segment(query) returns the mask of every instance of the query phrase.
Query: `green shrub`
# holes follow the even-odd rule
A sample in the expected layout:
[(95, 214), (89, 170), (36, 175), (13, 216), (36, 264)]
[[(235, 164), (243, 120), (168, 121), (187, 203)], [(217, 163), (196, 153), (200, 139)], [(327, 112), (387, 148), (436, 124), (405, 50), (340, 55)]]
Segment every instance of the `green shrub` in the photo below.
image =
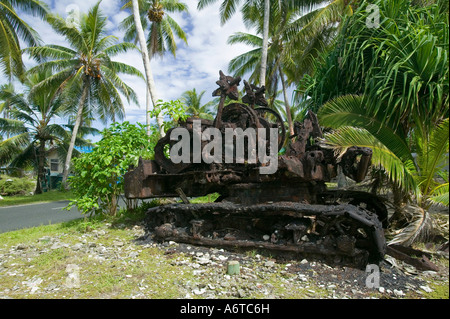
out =
[(0, 195), (4, 196), (23, 195), (27, 194), (33, 191), (35, 186), (35, 183), (27, 178), (20, 178), (12, 177), (5, 175), (0, 175)]
[(128, 122), (122, 123), (113, 123), (110, 128), (106, 129), (102, 132), (103, 137), (98, 143), (91, 153), (84, 154), (78, 158), (73, 159), (74, 176), (69, 179), (70, 184), (76, 197), (76, 199), (69, 204), (68, 209), (75, 205), (81, 211), (85, 214), (106, 214), (115, 215), (117, 211), (119, 195), (123, 192), (124, 176), (130, 165), (136, 166), (140, 157), (147, 159), (153, 158), (153, 150), (157, 140), (158, 135), (147, 136), (145, 126), (138, 123), (138, 125), (133, 125)]

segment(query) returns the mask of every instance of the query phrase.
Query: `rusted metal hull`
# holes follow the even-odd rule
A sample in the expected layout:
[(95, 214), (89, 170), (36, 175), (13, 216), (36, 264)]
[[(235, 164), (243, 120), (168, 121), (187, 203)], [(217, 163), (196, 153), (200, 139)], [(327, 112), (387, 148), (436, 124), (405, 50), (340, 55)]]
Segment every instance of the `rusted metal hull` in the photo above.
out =
[(275, 200), (276, 201), (284, 200), (316, 202), (316, 194), (326, 190), (323, 180), (318, 180), (313, 183), (305, 179), (303, 173), (299, 176), (291, 162), (286, 162), (275, 175), (261, 175), (257, 169), (245, 167), (241, 170), (190, 171), (176, 174), (161, 174), (158, 170), (158, 164), (154, 161), (147, 161), (141, 159), (137, 168), (126, 173), (125, 178), (125, 194), (128, 199), (137, 198), (142, 199), (164, 197), (178, 197), (177, 189), (181, 188), (188, 197), (204, 196), (211, 193), (218, 192), (227, 197), (234, 198), (236, 202), (248, 202), (247, 196), (257, 196), (258, 199), (252, 198), (253, 203)]
[(376, 215), (362, 208), (347, 204), (341, 205), (312, 205), (300, 203), (288, 202), (266, 203), (254, 205), (246, 205), (227, 202), (201, 204), (175, 204), (152, 208), (148, 212), (148, 224), (154, 233), (155, 239), (208, 246), (244, 249), (259, 249), (274, 252), (288, 253), (297, 257), (318, 256), (333, 264), (348, 265), (360, 268), (369, 263), (375, 263), (382, 259), (386, 250), (383, 227)]

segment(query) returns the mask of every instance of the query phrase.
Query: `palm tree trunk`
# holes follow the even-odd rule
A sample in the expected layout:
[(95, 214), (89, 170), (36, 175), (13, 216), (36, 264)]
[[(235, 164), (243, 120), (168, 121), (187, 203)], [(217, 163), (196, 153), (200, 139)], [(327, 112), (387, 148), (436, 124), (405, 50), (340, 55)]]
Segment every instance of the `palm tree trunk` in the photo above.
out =
[(260, 79), (259, 81), (261, 86), (265, 85), (266, 71), (267, 67), (268, 47), (269, 29), (270, 7), (270, 0), (264, 0), (264, 13), (263, 34), (263, 40), (262, 55), (261, 60)]
[(290, 136), (293, 136), (294, 134), (293, 121), (292, 122), (291, 110), (287, 94), (286, 85), (286, 84), (283, 73), (282, 72), (281, 67), (279, 67), (279, 71), (282, 84), (284, 98), (285, 102), (285, 106), (286, 114), (288, 122)]
[[(394, 214), (392, 215), (390, 219), (390, 223), (394, 225), (397, 225), (405, 223), (404, 204), (405, 204), (403, 191), (402, 190), (400, 186), (398, 186), (396, 182), (392, 182), (393, 203), (394, 209)], [(396, 228), (399, 226), (395, 226)]]
[[(158, 99), (157, 98), (156, 88), (154, 83), (152, 71), (151, 69), (149, 53), (147, 48), (144, 31), (142, 26), (142, 22), (140, 18), (138, 0), (132, 0), (133, 12), (134, 19), (137, 32), (138, 40), (140, 44), (141, 51), (145, 70), (148, 88), (152, 101), (154, 107), (157, 103)], [(161, 114), (157, 118), (157, 122), (159, 127), (162, 138), (165, 134), (163, 128), (163, 118)]]
[(146, 125), (147, 135), (149, 136), (151, 135), (150, 122), (150, 112), (149, 114), (150, 109), (150, 105), (151, 95), (147, 84), (146, 87)]
[(44, 172), (45, 152), (45, 140), (40, 139), (39, 142), (40, 143), (38, 153), (38, 171), (37, 182), (35, 192), (35, 194), (41, 194), (42, 192), (42, 185), (41, 185), (44, 179)]
[(62, 184), (65, 189), (68, 189), (68, 185), (67, 182), (68, 176), (70, 169), (71, 160), (74, 147), (79, 128), (81, 124), (82, 116), (85, 102), (87, 98), (88, 92), (88, 88), (89, 90), (88, 84), (85, 83), (85, 85), (78, 109), (77, 113), (76, 120), (73, 130), (72, 135), (67, 154), (64, 167), (63, 172)]

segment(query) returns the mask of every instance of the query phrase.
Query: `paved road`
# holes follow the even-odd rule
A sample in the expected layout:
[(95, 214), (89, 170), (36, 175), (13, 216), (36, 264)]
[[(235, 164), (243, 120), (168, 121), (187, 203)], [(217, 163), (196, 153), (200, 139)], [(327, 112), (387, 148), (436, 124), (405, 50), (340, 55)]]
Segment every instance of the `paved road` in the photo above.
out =
[(7, 207), (0, 207), (0, 233), (2, 233), (14, 230), (38, 226), (59, 223), (85, 217), (74, 207), (69, 211), (64, 210), (62, 209), (68, 205), (69, 201), (57, 201), (55, 202), (23, 205)]

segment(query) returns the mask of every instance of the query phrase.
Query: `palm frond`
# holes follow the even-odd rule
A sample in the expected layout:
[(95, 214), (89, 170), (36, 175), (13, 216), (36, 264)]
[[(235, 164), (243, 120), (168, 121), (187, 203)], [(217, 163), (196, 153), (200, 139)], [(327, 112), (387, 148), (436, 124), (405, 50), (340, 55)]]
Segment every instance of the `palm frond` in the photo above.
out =
[(416, 206), (408, 206), (405, 210), (409, 217), (409, 221), (407, 226), (397, 231), (395, 235), (391, 240), (387, 242), (388, 245), (401, 244), (407, 246), (411, 245), (414, 241), (420, 241), (428, 238), (430, 234), (432, 227), (432, 220), (428, 211)]
[(366, 147), (372, 149), (372, 165), (384, 167), (383, 168), (390, 179), (405, 189), (413, 192), (417, 196), (420, 192), (415, 178), (417, 172), (413, 162), (405, 162), (396, 154), (388, 148), (366, 129), (345, 126), (337, 129), (325, 135), (321, 142), (324, 147), (333, 148), (338, 154), (342, 155), (352, 146)]
[(136, 50), (138, 49), (135, 44), (128, 42), (123, 42), (121, 43), (117, 43), (104, 48), (104, 49), (99, 48), (99, 50), (103, 50), (101, 52), (107, 56), (112, 57), (122, 53), (126, 53), (130, 50)]
[(449, 184), (448, 182), (438, 186), (430, 192), (430, 196), (431, 195), (428, 199), (429, 202), (433, 205), (441, 205), (447, 207), (449, 207)]
[(221, 4), (219, 9), (220, 13), (221, 23), (223, 25), (232, 17), (237, 10), (239, 2), (241, 2), (238, 0), (223, 0)]
[(41, 1), (37, 0), (9, 0), (5, 1), (1, 1), (4, 3), (9, 3), (14, 7), (18, 8), (23, 11), (36, 17), (45, 18), (49, 10), (48, 5), (45, 3)]
[(87, 42), (87, 38), (83, 37), (82, 31), (75, 27), (71, 26), (67, 24), (65, 19), (57, 15), (49, 14), (47, 18), (48, 22), (57, 33), (65, 37), (70, 44), (71, 47), (76, 51), (85, 53), (89, 52), (89, 47)]
[(325, 104), (319, 111), (318, 116), (322, 125), (334, 128), (338, 128), (342, 126), (351, 126), (360, 128), (364, 128), (368, 131), (387, 147), (391, 152), (395, 154), (405, 163), (414, 163), (414, 159), (411, 153), (407, 140), (402, 131), (394, 129), (376, 115), (372, 114), (368, 111), (371, 101), (365, 96), (346, 95), (334, 99)]
[(197, 5), (197, 9), (201, 10), (208, 6), (209, 5), (210, 5), (218, 1), (219, 0), (199, 0)]
[(12, 119), (0, 118), (0, 133), (3, 134), (15, 134), (13, 135), (26, 133), (28, 131), (23, 122), (23, 121)]
[(171, 16), (167, 16), (166, 18), (168, 25), (174, 32), (175, 35), (185, 43), (187, 44), (188, 43), (187, 38), (187, 36), (185, 32), (181, 27)]
[(40, 9), (44, 12), (46, 10), (39, 1), (29, 1), (29, 5), (22, 1), (5, 1), (0, 1), (0, 70), (10, 78), (15, 75), (22, 81), (24, 78), (25, 67), (22, 58), (20, 41), (22, 41), (29, 46), (38, 46), (41, 40), (37, 32), (33, 29), (19, 16), (15, 10), (17, 8), (24, 8), (23, 10), (32, 14), (40, 15)]
[(28, 166), (33, 166), (31, 167), (37, 168), (36, 148), (35, 143), (29, 143), (26, 147), (21, 149), (20, 152), (16, 153), (9, 163), (9, 167), (22, 168), (24, 168)]
[(62, 46), (54, 45), (46, 45), (44, 46), (27, 48), (22, 51), (29, 54), (33, 58), (37, 60), (44, 59), (71, 59), (77, 54), (74, 50)]
[(422, 192), (426, 199), (427, 196), (433, 187), (435, 177), (445, 164), (445, 159), (447, 156), (447, 163), (448, 159), (449, 143), (449, 119), (447, 118), (435, 127), (429, 135), (427, 141), (424, 141), (425, 136), (421, 140), (423, 145), (420, 145), (417, 160), (418, 166), (420, 169), (418, 178), (420, 181)]
[(227, 44), (245, 44), (255, 48), (259, 48), (262, 46), (263, 40), (260, 36), (242, 32), (237, 32), (228, 37)]
[(28, 132), (23, 133), (19, 134), (0, 142), (0, 165), (4, 165), (9, 164), (14, 160), (14, 158), (20, 155), (25, 147), (30, 144), (30, 136)]
[(15, 11), (14, 7), (18, 7), (22, 10), (29, 12), (32, 14), (40, 16), (43, 19), (47, 13), (45, 6), (42, 2), (38, 1), (27, 1), (31, 4), (29, 6), (25, 6), (23, 1), (1, 1), (0, 6), (1, 20), (11, 26), (15, 36), (17, 39), (21, 39), (29, 46), (37, 46), (41, 41), (39, 36), (37, 32), (33, 29), (23, 20), (19, 16)]
[(251, 74), (250, 81), (254, 83), (259, 76), (259, 66), (261, 62), (261, 47), (247, 52), (236, 57), (231, 60), (227, 69), (231, 72), (236, 76), (243, 76), (249, 73)]

